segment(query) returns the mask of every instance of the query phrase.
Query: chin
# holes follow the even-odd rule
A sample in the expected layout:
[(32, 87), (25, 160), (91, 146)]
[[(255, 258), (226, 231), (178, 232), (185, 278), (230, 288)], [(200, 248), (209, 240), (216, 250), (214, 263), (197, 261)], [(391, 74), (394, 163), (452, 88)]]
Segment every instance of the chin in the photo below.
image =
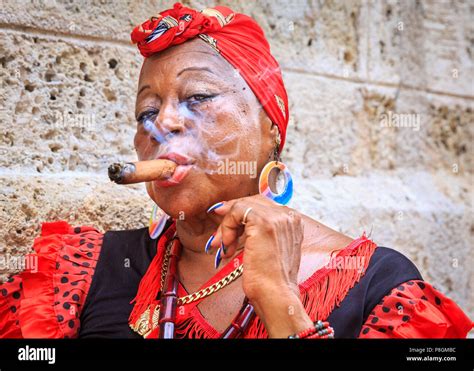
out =
[(171, 187), (157, 187), (151, 184), (147, 186), (147, 191), (149, 195), (164, 212), (175, 219), (182, 219), (188, 217), (192, 217), (201, 214), (206, 211), (208, 207), (209, 191), (201, 192), (200, 188), (195, 186), (183, 184)]

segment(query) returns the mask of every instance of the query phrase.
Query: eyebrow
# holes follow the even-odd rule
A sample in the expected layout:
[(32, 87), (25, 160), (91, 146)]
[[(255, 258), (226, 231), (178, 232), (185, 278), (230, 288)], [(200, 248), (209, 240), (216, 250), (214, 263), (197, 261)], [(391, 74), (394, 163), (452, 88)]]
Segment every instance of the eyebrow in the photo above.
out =
[[(205, 71), (215, 75), (215, 74), (210, 68), (203, 66), (205, 67), (200, 67), (193, 66), (182, 69), (176, 76), (177, 77), (178, 77), (183, 73), (189, 71)], [(151, 89), (150, 85), (147, 84), (140, 88), (140, 89), (137, 94), (137, 98), (139, 96), (141, 92), (147, 89)]]
[(202, 67), (191, 66), (183, 69), (177, 74), (177, 78), (178, 77), (183, 73), (187, 71), (206, 71), (211, 73), (214, 74), (214, 72), (209, 68), (204, 66)]

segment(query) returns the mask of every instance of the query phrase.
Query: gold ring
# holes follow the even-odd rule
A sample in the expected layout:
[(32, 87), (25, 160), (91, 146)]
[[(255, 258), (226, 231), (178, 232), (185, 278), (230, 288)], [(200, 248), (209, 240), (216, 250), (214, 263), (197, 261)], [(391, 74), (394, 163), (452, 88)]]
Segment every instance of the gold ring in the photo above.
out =
[(248, 207), (244, 214), (244, 216), (241, 223), (242, 225), (246, 225), (247, 219), (248, 214), (249, 214), (252, 209), (252, 207)]

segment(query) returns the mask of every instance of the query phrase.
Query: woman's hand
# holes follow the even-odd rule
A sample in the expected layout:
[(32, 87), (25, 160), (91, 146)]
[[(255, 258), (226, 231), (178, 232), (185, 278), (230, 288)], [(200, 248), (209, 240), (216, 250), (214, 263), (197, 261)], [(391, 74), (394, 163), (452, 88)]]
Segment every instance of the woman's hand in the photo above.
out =
[[(253, 305), (257, 314), (263, 321), (270, 336), (277, 337), (286, 337), (312, 326), (312, 322), (306, 314), (300, 299), (297, 279), (301, 257), (301, 247), (303, 240), (303, 227), (301, 215), (297, 211), (278, 204), (260, 195), (258, 195), (224, 202), (219, 208), (214, 208), (212, 212), (223, 217), (210, 246), (210, 250), (222, 249), (216, 253), (226, 257), (233, 256), (239, 245), (243, 244), (245, 249), (243, 261), (244, 267), (242, 282), (244, 293)], [(247, 211), (246, 224), (241, 224)]]
[[(212, 212), (223, 217), (222, 221), (211, 244), (214, 252), (220, 247), (222, 242), (224, 247), (220, 253), (223, 258), (233, 256), (241, 243), (245, 247), (244, 260), (245, 272), (243, 276), (243, 289), (250, 301), (259, 297), (268, 290), (279, 289), (297, 291), (297, 276), (299, 268), (301, 255), (301, 246), (303, 238), (303, 229), (300, 214), (292, 209), (278, 204), (260, 195), (228, 201)], [(248, 208), (252, 208), (247, 214), (245, 227), (242, 222)]]

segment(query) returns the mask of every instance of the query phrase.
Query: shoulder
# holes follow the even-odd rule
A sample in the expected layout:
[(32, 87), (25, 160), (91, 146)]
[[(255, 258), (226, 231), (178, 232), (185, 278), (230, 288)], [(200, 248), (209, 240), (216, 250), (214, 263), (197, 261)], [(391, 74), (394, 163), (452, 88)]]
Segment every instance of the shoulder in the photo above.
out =
[[(129, 327), (128, 320), (133, 307), (132, 303), (137, 294), (142, 279), (156, 255), (160, 238), (152, 239), (149, 235), (147, 227), (135, 230), (109, 231), (104, 235), (104, 242), (91, 287), (81, 315), (81, 330), (79, 334), (79, 338), (104, 337), (117, 337), (122, 338), (135, 337)], [(172, 223), (168, 222), (162, 233), (168, 233), (168, 228)]]
[(464, 338), (473, 327), (473, 323), (456, 303), (428, 283), (424, 281), (415, 264), (402, 254), (392, 249), (379, 246), (373, 255), (367, 271), (369, 283), (366, 305), (366, 320), (359, 337), (374, 338)]
[[(152, 239), (149, 235), (147, 226), (143, 228), (126, 230), (113, 230), (107, 231), (104, 235), (104, 240), (98, 264), (98, 270), (114, 270), (123, 268), (124, 264), (143, 275), (148, 267), (149, 264), (155, 255), (157, 247), (156, 243), (158, 239)], [(172, 223), (170, 219), (165, 225), (162, 233), (166, 232)]]
[(117, 288), (135, 287), (135, 280), (143, 276), (156, 253), (156, 241), (151, 239), (146, 228), (139, 228), (141, 229), (107, 231), (104, 235), (103, 243), (95, 271), (94, 279), (92, 283), (88, 303), (96, 297), (97, 292), (102, 292), (104, 288), (110, 289)]
[(138, 247), (149, 247), (153, 240), (149, 237), (147, 228), (139, 228), (141, 229), (119, 230), (113, 230), (107, 231), (104, 235), (104, 241), (102, 254), (107, 255), (124, 256), (133, 257), (137, 255), (141, 255), (152, 252), (152, 250), (148, 251), (143, 251), (145, 250)]
[(474, 325), (470, 319), (456, 303), (427, 282), (420, 280), (409, 280), (392, 289), (373, 309), (362, 327), (359, 337), (364, 338), (465, 338)]
[[(65, 220), (42, 224), (40, 236), (35, 239), (33, 245), (33, 252), (25, 257), (25, 270), (10, 278), (8, 282), (0, 284), (0, 338), (68, 338), (77, 337), (82, 326), (83, 314), (96, 297), (108, 299), (112, 295), (127, 297), (129, 302), (135, 294), (140, 280), (156, 252), (156, 242), (149, 237), (147, 228), (128, 230), (101, 232), (92, 226), (71, 226)], [(121, 291), (114, 292), (114, 289), (125, 291), (125, 296)]]
[(380, 278), (385, 277), (385, 280), (396, 279), (395, 277), (408, 274), (421, 277), (421, 276), (416, 266), (408, 257), (396, 250), (388, 247), (378, 246), (375, 250), (370, 260), (366, 274), (376, 275)]
[(421, 279), (421, 275), (416, 267), (409, 259), (399, 252), (393, 249), (372, 244), (373, 250), (368, 252), (358, 249), (346, 259), (339, 262), (342, 268), (338, 285), (344, 286), (346, 281), (343, 277), (355, 275), (357, 278), (349, 290), (345, 292), (339, 291), (343, 299), (332, 312), (329, 318), (339, 337), (346, 337), (350, 338), (357, 337), (361, 327), (380, 300), (390, 293), (392, 289), (407, 281)]
[(301, 258), (298, 276), (298, 280), (300, 283), (304, 282), (327, 264), (331, 258), (338, 252), (345, 249), (356, 240), (330, 228), (301, 213), (303, 226), (303, 239), (301, 247)]
[(422, 276), (414, 263), (408, 258), (400, 252), (388, 247), (378, 246), (375, 250), (371, 257), (363, 278), (359, 283), (361, 287), (366, 293), (366, 301), (365, 303), (366, 315), (372, 310), (383, 297), (390, 293), (391, 290), (401, 284), (410, 280), (421, 280)]

